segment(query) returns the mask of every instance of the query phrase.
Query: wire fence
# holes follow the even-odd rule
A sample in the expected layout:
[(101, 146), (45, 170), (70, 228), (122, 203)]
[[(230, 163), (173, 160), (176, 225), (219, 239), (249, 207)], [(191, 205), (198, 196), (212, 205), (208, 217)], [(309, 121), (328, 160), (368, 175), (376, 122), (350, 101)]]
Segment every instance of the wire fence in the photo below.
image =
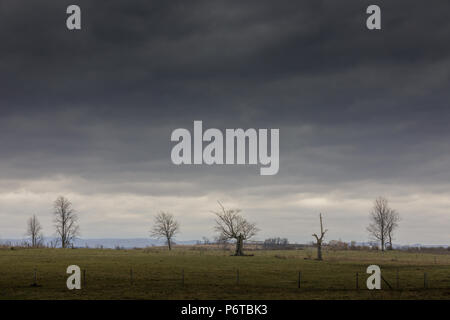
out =
[[(159, 270), (147, 269), (142, 266), (110, 271), (97, 269), (81, 269), (81, 276), (82, 289), (103, 287), (107, 285), (117, 287), (180, 287), (209, 287), (207, 286), (262, 288), (295, 289), (306, 291), (311, 290), (367, 290), (366, 280), (370, 275), (363, 270), (355, 272), (325, 273), (297, 270), (275, 270), (267, 271), (235, 268), (227, 270), (199, 270), (182, 268), (178, 270)], [(450, 290), (450, 272), (443, 272), (439, 277), (428, 270), (403, 270), (391, 268), (381, 272), (381, 290)], [(28, 286), (36, 287), (66, 288), (66, 282), (70, 274), (63, 273), (53, 274), (49, 272), (40, 272), (38, 267), (30, 270), (29, 277), (23, 274), (18, 277), (12, 275), (8, 287), (21, 286), (27, 286), (26, 278), (29, 279)], [(3, 273), (2, 278), (7, 278), (8, 274)]]

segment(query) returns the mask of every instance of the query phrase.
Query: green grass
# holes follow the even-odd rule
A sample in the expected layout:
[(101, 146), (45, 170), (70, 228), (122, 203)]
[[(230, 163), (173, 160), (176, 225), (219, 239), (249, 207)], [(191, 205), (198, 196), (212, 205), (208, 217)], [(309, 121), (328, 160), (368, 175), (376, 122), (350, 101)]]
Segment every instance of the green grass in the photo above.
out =
[[(450, 254), (435, 255), (426, 253), (349, 251), (324, 251), (324, 262), (307, 259), (311, 253), (306, 250), (278, 251), (252, 251), (253, 257), (232, 257), (229, 252), (214, 250), (194, 250), (190, 248), (177, 247), (170, 252), (161, 248), (125, 250), (77, 249), (0, 249), (0, 299), (450, 299)], [(383, 277), (395, 288), (391, 291), (383, 282), (381, 291), (364, 290), (367, 277), (365, 270), (369, 264), (378, 264), (381, 268)], [(66, 268), (73, 263), (86, 271), (86, 285), (80, 290), (69, 291), (66, 287)], [(37, 271), (38, 287), (32, 287), (35, 267)], [(400, 277), (400, 290), (396, 289), (396, 276), (398, 269)], [(299, 270), (302, 274), (301, 289), (297, 287)], [(428, 277), (428, 289), (424, 289), (424, 271)], [(359, 290), (355, 289), (355, 279), (359, 272)], [(130, 268), (133, 268), (133, 283), (130, 282)], [(239, 269), (239, 285), (237, 281), (237, 269)], [(184, 286), (182, 282), (182, 270), (184, 270)]]

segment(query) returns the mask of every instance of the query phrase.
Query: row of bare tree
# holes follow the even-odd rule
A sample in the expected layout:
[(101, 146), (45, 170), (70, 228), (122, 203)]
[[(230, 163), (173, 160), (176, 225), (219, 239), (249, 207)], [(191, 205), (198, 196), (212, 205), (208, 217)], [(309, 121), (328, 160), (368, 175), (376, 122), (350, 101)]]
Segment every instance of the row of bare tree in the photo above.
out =
[[(216, 217), (216, 223), (214, 228), (217, 233), (217, 238), (218, 242), (227, 242), (233, 239), (236, 243), (235, 255), (240, 256), (244, 255), (243, 249), (244, 241), (248, 240), (255, 236), (259, 230), (254, 223), (247, 221), (241, 214), (241, 209), (226, 209), (219, 201), (218, 203), (221, 210), (212, 212)], [(394, 232), (398, 226), (400, 218), (398, 212), (390, 208), (386, 198), (380, 197), (375, 200), (373, 209), (370, 215), (371, 222), (367, 229), (371, 237), (380, 242), (382, 252), (388, 245), (388, 249), (392, 249), (392, 244)], [(72, 206), (72, 204), (67, 198), (60, 196), (54, 202), (53, 207), (54, 223), (56, 230), (57, 238), (62, 248), (69, 247), (79, 234), (79, 227), (77, 223), (78, 218)], [(153, 237), (165, 239), (170, 251), (172, 248), (173, 240), (175, 236), (180, 230), (180, 225), (171, 213), (161, 212), (155, 216), (153, 227), (150, 233)], [(27, 234), (31, 240), (31, 245), (34, 247), (42, 246), (43, 242), (42, 226), (34, 214), (28, 221), (27, 226)], [(320, 228), (320, 234), (313, 233), (317, 250), (317, 259), (322, 261), (322, 250), (323, 242), (327, 229), (323, 228), (322, 214), (319, 214)]]
[[(239, 209), (226, 209), (219, 201), (220, 211), (214, 212), (216, 219), (215, 229), (218, 234), (217, 239), (218, 242), (225, 242), (231, 240), (236, 240), (236, 246), (235, 255), (240, 256), (244, 255), (243, 250), (244, 241), (253, 237), (259, 230), (254, 223), (249, 222), (240, 214), (241, 210)], [(179, 231), (179, 224), (171, 213), (161, 212), (155, 216), (153, 228), (151, 231), (151, 236), (158, 238), (165, 238), (168, 247), (171, 251), (173, 238)]]
[[(253, 237), (259, 230), (254, 223), (248, 222), (240, 213), (241, 209), (226, 209), (219, 201), (220, 211), (214, 213), (216, 217), (215, 231), (219, 234), (217, 238), (218, 242), (226, 242), (230, 240), (236, 240), (235, 256), (239, 256), (244, 255), (243, 250), (244, 241)], [(383, 197), (378, 197), (375, 201), (373, 209), (370, 215), (371, 222), (367, 229), (371, 238), (380, 241), (382, 251), (384, 251), (387, 245), (392, 250), (392, 244), (394, 232), (398, 226), (400, 218), (398, 212), (390, 208), (387, 199)], [(155, 217), (154, 226), (151, 232), (152, 236), (165, 239), (171, 251), (173, 238), (179, 231), (180, 226), (171, 213), (161, 212)], [(322, 213), (319, 214), (320, 229), (320, 233), (311, 235), (315, 238), (315, 245), (317, 248), (317, 260), (322, 260), (322, 248), (325, 235), (328, 230), (323, 228)]]
[[(54, 201), (53, 206), (54, 223), (56, 231), (58, 243), (60, 243), (62, 248), (65, 248), (70, 246), (79, 234), (79, 227), (77, 223), (78, 218), (72, 206), (72, 204), (67, 198), (60, 196)], [(42, 226), (36, 216), (34, 214), (27, 222), (27, 231), (26, 235), (30, 237), (32, 247), (38, 247), (43, 245), (44, 237), (42, 231)]]
[[(389, 207), (388, 200), (383, 197), (379, 197), (375, 200), (373, 208), (370, 214), (370, 223), (367, 230), (371, 239), (379, 241), (382, 252), (386, 249), (393, 250), (394, 231), (399, 227), (400, 216), (397, 211)], [(317, 253), (317, 260), (322, 260), (322, 248), (324, 236), (327, 231), (323, 229), (322, 215), (319, 213), (320, 225), (320, 235), (312, 234), (316, 241)]]

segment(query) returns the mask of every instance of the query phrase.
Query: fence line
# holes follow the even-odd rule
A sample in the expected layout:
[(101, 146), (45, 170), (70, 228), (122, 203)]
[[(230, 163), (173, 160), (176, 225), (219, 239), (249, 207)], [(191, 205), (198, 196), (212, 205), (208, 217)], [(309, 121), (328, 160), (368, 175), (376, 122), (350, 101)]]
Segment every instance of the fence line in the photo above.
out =
[[(381, 279), (386, 286), (391, 290), (412, 290), (427, 289), (446, 290), (450, 289), (449, 287), (430, 287), (430, 280), (428, 272), (423, 272), (423, 288), (417, 285), (413, 287), (405, 285), (402, 289), (400, 285), (400, 270), (396, 268), (395, 277), (396, 284), (395, 289), (383, 275), (381, 275)], [(218, 271), (205, 271), (199, 272), (197, 271), (185, 272), (184, 267), (181, 271), (181, 278), (159, 278), (158, 281), (163, 282), (180, 281), (182, 287), (185, 287), (186, 283), (186, 279), (193, 275), (194, 280), (196, 275), (205, 278), (209, 275), (217, 275)], [(275, 283), (293, 283), (291, 288), (295, 288), (294, 283), (296, 283), (298, 289), (309, 290), (325, 290), (338, 289), (336, 286), (328, 288), (323, 287), (309, 288), (302, 285), (307, 277), (307, 275), (300, 270), (296, 282), (294, 277), (290, 280), (281, 279), (275, 282), (269, 282), (270, 284)], [(139, 273), (136, 273), (136, 269), (130, 268), (129, 271), (129, 283), (132, 287), (137, 282), (152, 282), (152, 279), (145, 279), (145, 277), (139, 277)], [(33, 287), (41, 287), (46, 282), (41, 280), (41, 284), (38, 284), (37, 274), (39, 269), (35, 268), (33, 270), (33, 281), (31, 285)], [(240, 269), (238, 267), (235, 271), (235, 282), (236, 286), (242, 285), (243, 276)], [(355, 272), (355, 290), (368, 289), (360, 286), (360, 272)], [(83, 288), (87, 288), (87, 269), (83, 269), (82, 276)], [(229, 271), (220, 270), (219, 274), (225, 277), (229, 276), (231, 272)], [(254, 278), (249, 277), (256, 283), (246, 283), (249, 285), (260, 284), (261, 282)], [(255, 272), (255, 274), (262, 275), (266, 275), (268, 272)], [(320, 280), (320, 277), (311, 277), (312, 280)], [(203, 285), (200, 281), (194, 285)], [(348, 290), (348, 288), (344, 286), (343, 290)], [(419, 278), (415, 278), (417, 282)], [(286, 271), (282, 274), (285, 275)], [(94, 275), (92, 278), (95, 279)]]

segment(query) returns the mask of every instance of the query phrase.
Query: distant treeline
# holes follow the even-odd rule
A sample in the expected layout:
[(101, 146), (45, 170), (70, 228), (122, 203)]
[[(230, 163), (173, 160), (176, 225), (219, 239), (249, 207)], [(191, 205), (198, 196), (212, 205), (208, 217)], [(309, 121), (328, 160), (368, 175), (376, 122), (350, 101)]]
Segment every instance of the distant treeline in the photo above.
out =
[[(290, 243), (287, 238), (277, 237), (265, 239), (264, 241), (246, 241), (247, 250), (299, 250), (311, 248), (317, 246), (312, 242), (306, 244)], [(369, 243), (359, 243), (355, 241), (346, 242), (341, 240), (331, 240), (323, 244), (324, 249), (329, 250), (344, 250), (379, 251), (380, 248), (377, 242)], [(422, 246), (394, 245), (395, 249), (398, 250), (412, 252), (425, 252), (440, 253), (438, 252), (446, 253), (450, 252), (450, 246)], [(204, 237), (202, 241), (197, 241), (196, 247), (207, 249), (217, 249), (221, 248), (226, 250), (230, 250), (233, 244), (229, 242), (225, 243), (218, 241), (210, 241)]]
[[(274, 238), (269, 238), (263, 241), (246, 241), (247, 250), (305, 250), (316, 247), (314, 243), (303, 244), (293, 243), (289, 243), (287, 238), (276, 237)], [(340, 250), (369, 251), (379, 251), (380, 249), (376, 243), (370, 244), (357, 243), (356, 241), (346, 242), (339, 240), (332, 240), (323, 244), (324, 250), (342, 251)], [(195, 244), (179, 244), (176, 246), (185, 247), (190, 247), (195, 250), (232, 250), (234, 245), (232, 242), (212, 241), (205, 241), (205, 237), (203, 241), (199, 241)], [(395, 249), (408, 252), (443, 254), (450, 253), (450, 246), (408, 246), (396, 246)], [(24, 240), (18, 241), (12, 241), (8, 240), (4, 241), (0, 241), (0, 248), (4, 249), (33, 248), (32, 244), (28, 241)], [(57, 248), (57, 240), (47, 242), (45, 245), (40, 245), (41, 248)], [(113, 249), (99, 245), (91, 247), (87, 246), (80, 247), (72, 246), (73, 249), (80, 248), (105, 249)], [(113, 248), (117, 250), (132, 249), (146, 249), (141, 247), (126, 248), (122, 246), (116, 246)], [(148, 248), (156, 246), (153, 244)]]

